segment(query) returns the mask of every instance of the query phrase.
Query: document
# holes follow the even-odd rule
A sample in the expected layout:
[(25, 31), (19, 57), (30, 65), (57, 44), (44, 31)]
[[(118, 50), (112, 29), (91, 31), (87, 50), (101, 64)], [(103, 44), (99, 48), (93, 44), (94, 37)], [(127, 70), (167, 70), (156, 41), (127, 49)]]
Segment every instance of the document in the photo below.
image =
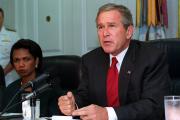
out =
[(59, 119), (66, 120), (81, 120), (79, 119), (75, 119), (71, 116), (52, 116), (52, 120), (61, 120)]

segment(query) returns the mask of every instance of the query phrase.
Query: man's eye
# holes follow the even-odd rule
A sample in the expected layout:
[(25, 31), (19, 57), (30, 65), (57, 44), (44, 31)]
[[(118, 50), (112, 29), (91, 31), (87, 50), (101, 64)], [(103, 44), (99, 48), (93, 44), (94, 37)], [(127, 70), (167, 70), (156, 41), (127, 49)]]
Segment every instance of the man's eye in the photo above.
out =
[(109, 27), (115, 27), (115, 25), (114, 24), (110, 24)]
[(98, 26), (98, 29), (102, 29), (103, 27), (102, 26)]
[(102, 27), (98, 27), (98, 29), (102, 29)]

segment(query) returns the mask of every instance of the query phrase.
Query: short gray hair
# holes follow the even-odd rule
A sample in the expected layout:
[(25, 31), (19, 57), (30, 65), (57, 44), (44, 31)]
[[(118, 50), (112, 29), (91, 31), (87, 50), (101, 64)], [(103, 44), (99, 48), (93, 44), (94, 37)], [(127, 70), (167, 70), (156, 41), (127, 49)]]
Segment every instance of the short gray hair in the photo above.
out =
[(114, 10), (117, 10), (122, 16), (122, 20), (120, 21), (124, 26), (125, 29), (129, 28), (127, 27), (134, 24), (133, 23), (132, 15), (129, 9), (126, 7), (122, 5), (118, 5), (114, 3), (108, 3), (104, 5), (99, 8), (96, 18), (96, 23), (97, 25), (97, 20), (100, 14), (103, 12)]

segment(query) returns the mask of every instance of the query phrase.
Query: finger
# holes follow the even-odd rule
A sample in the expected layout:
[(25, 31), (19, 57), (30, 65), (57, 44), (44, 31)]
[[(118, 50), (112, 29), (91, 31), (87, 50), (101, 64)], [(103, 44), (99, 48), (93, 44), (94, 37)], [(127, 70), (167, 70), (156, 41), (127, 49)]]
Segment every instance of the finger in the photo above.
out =
[(61, 112), (65, 114), (66, 115), (71, 115), (71, 114), (73, 111), (72, 107), (70, 106), (72, 105), (63, 105), (65, 106), (61, 105), (60, 108)]
[(70, 101), (69, 105), (70, 104), (71, 104), (74, 110), (75, 108), (75, 100), (74, 96), (72, 92), (68, 92), (67, 95), (67, 96)]
[(73, 97), (73, 93), (69, 91), (67, 94), (67, 97), (72, 99)]
[(87, 115), (83, 116), (80, 116), (80, 119), (83, 120), (94, 120)]
[(62, 96), (58, 98), (58, 103), (59, 109), (63, 101), (63, 96)]
[(66, 115), (72, 115), (72, 110), (70, 109), (63, 109), (62, 112)]
[(67, 96), (61, 96), (58, 100), (58, 105), (61, 111), (62, 110), (71, 108), (71, 105), (70, 107), (71, 103)]
[(66, 95), (59, 97), (58, 100), (59, 104), (61, 102), (67, 101), (68, 100), (68, 96)]
[(61, 96), (58, 100), (59, 103), (70, 103), (71, 99), (66, 95), (65, 96)]
[(85, 116), (89, 113), (88, 112), (86, 108), (85, 106), (84, 108), (78, 109), (73, 112), (72, 115), (77, 116)]

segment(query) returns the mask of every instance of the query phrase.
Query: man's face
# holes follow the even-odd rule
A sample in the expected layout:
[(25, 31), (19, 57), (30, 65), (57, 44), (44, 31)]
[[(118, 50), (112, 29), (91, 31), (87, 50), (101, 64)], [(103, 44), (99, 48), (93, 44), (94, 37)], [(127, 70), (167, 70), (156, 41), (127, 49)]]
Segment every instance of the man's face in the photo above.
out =
[(122, 17), (120, 13), (116, 10), (110, 10), (112, 11), (108, 11), (100, 13), (97, 20), (97, 29), (99, 41), (102, 47), (105, 52), (111, 54), (115, 56), (121, 52), (126, 48), (128, 47), (131, 37), (133, 33), (133, 26), (129, 26), (126, 30), (121, 22)]
[(28, 77), (34, 74), (35, 74), (35, 67), (37, 63), (38, 65), (38, 61), (37, 59), (35, 60), (33, 56), (30, 54), (28, 49), (25, 49), (21, 48), (19, 49), (15, 49), (13, 53), (13, 64), (16, 71), (22, 78), (24, 77)]
[(0, 31), (1, 29), (2, 28), (4, 19), (2, 13), (0, 11)]

